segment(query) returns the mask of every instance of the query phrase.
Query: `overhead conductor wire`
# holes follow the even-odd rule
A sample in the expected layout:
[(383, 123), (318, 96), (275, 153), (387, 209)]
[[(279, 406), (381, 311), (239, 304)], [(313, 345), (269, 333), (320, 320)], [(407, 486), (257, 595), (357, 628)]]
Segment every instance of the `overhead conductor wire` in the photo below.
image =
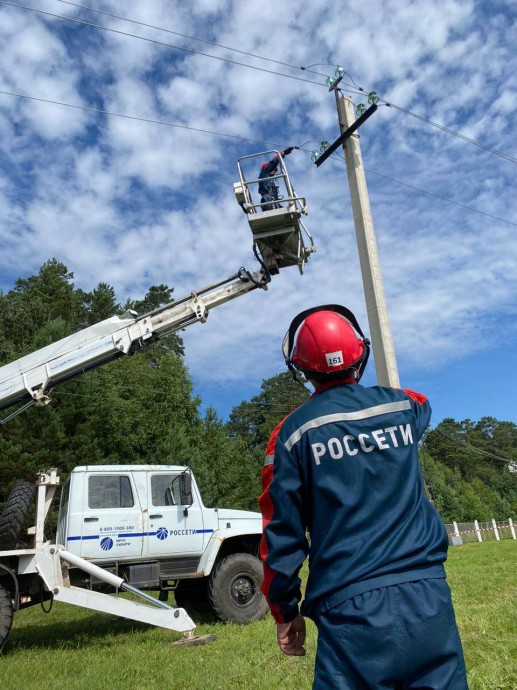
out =
[[(278, 144), (247, 137), (177, 124), (166, 121), (114, 112), (91, 107), (67, 103), (4, 90), (0, 90), (1, 94), (89, 111), (94, 113), (183, 129), (219, 136), (273, 146)], [(89, 22), (44, 11), (4, 0), (0, 0), (0, 3), (95, 28), (154, 43), (158, 45), (180, 50), (280, 76), (299, 80), (321, 86), (321, 83), (230, 60), (191, 49), (132, 34)], [(59, 2), (83, 9), (103, 14), (111, 17), (198, 41), (267, 61), (321, 76), (325, 75), (305, 67), (301, 67), (201, 39), (100, 10), (66, 0), (56, 0)], [(433, 126), (513, 162), (517, 161), (503, 152), (498, 151), (403, 108), (380, 98), (383, 104), (415, 117), (424, 122)], [(499, 221), (517, 226), (514, 222), (484, 212), (469, 206), (427, 191), (375, 171), (366, 171), (407, 187)], [(366, 92), (364, 88), (357, 85), (351, 74), (344, 72), (353, 82), (347, 85), (360, 95)], [(306, 143), (296, 148), (303, 148)], [(337, 154), (337, 158), (343, 158)]]

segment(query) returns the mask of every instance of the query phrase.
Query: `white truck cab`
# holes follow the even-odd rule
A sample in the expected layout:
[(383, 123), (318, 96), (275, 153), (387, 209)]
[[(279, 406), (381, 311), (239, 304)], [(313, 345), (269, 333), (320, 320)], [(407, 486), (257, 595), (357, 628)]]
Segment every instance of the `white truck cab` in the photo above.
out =
[[(25, 481), (15, 486), (0, 517), (0, 647), (8, 635), (14, 612), (52, 598), (183, 631), (192, 630), (195, 626), (190, 617), (201, 612), (211, 612), (220, 620), (246, 624), (267, 615), (268, 607), (260, 588), (264, 571), (258, 555), (262, 529), (260, 512), (205, 507), (190, 467), (170, 465), (88, 465), (74, 468), (62, 487), (56, 537), (48, 542), (44, 527), (54, 493), (61, 483), (56, 469), (40, 473), (34, 486)], [(136, 593), (165, 608), (161, 613), (147, 607), (145, 612), (129, 610), (128, 600), (115, 601), (104, 594), (114, 588)], [(34, 548), (16, 548), (36, 489), (36, 524), (25, 533), (34, 537)], [(173, 591), (175, 609), (166, 604)], [(146, 594), (145, 590), (158, 591), (158, 599)]]
[[(196, 610), (212, 609), (220, 619), (243, 622), (262, 617), (268, 609), (260, 590), (262, 567), (257, 555), (262, 529), (260, 512), (205, 507), (193, 474), (188, 467), (172, 465), (94, 465), (75, 467), (62, 489), (56, 539), (70, 553), (99, 565), (140, 589), (157, 589), (163, 601), (173, 589), (177, 604)], [(236, 581), (231, 576), (226, 586), (219, 585), (220, 570), (227, 571), (229, 556)], [(95, 579), (91, 577), (88, 586), (96, 585)], [(80, 572), (81, 581), (85, 584), (85, 574)], [(214, 594), (221, 604), (214, 604)]]
[(182, 557), (188, 554), (202, 554), (212, 533), (217, 529), (217, 511), (204, 508), (195, 482), (191, 478), (189, 494), (183, 491), (188, 470), (179, 466), (85, 466), (75, 468), (63, 488), (56, 541), (64, 544), (67, 550), (81, 557), (101, 562), (113, 560), (122, 561), (145, 557)]
[(80, 466), (72, 471), (62, 490), (56, 539), (69, 552), (103, 566), (112, 563), (122, 570), (126, 564), (135, 563), (128, 572), (134, 585), (145, 585), (138, 576), (138, 563), (146, 562), (146, 581), (151, 570), (155, 573), (154, 579), (167, 588), (165, 581), (187, 576), (196, 577), (208, 576), (225, 541), (236, 539), (254, 544), (256, 548), (245, 550), (256, 554), (261, 533), (261, 514), (255, 512), (205, 507), (193, 475), (188, 467), (172, 465), (108, 465), (104, 466)]

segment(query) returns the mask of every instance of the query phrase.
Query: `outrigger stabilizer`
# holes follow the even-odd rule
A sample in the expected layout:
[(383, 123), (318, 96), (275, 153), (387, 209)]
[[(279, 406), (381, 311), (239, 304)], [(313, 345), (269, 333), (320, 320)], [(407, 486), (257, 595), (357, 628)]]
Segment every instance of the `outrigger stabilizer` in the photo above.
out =
[[(216, 639), (215, 635), (194, 635), (195, 623), (183, 608), (173, 607), (128, 583), (124, 579), (105, 569), (68, 551), (62, 546), (45, 540), (44, 527), (51, 504), (60, 480), (56, 469), (39, 472), (37, 480), (36, 525), (28, 529), (28, 533), (34, 537), (34, 548), (18, 549), (2, 552), (2, 556), (7, 559), (11, 556), (20, 560), (25, 574), (38, 573), (42, 580), (41, 601), (53, 600), (101, 612), (182, 633), (182, 637), (172, 643), (173, 645), (194, 646), (205, 644)], [(70, 567), (80, 569), (96, 579), (115, 589), (114, 594), (72, 585), (69, 571)], [(13, 601), (14, 610), (18, 609), (22, 599), (16, 596)], [(118, 596), (122, 591), (134, 595), (133, 599)], [(9, 568), (2, 566), (5, 571), (15, 577), (14, 573)]]
[[(106, 613), (182, 633), (183, 637), (171, 644), (190, 646), (205, 644), (216, 639), (214, 635), (194, 636), (195, 624), (183, 608), (175, 608), (127, 583), (123, 579), (108, 571), (65, 550), (62, 546), (45, 543), (36, 550), (34, 560), (39, 573), (54, 600)], [(142, 603), (96, 591), (70, 585), (67, 572), (69, 566), (78, 568), (118, 590), (129, 592), (146, 602)]]

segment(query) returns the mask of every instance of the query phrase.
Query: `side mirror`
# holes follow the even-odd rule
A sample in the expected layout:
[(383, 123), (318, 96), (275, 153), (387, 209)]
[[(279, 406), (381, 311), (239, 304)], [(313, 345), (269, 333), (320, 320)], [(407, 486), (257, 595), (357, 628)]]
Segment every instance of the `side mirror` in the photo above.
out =
[(181, 503), (188, 506), (192, 505), (192, 478), (190, 472), (185, 472), (179, 476), (180, 491)]

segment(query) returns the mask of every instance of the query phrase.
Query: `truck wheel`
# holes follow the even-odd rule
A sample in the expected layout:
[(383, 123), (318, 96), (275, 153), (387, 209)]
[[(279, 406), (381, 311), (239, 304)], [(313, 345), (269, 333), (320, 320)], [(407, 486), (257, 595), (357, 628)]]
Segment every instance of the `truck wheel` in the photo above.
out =
[(0, 585), (0, 649), (1, 649), (8, 636), (11, 629), (14, 614), (13, 611), (12, 600), (10, 595), (4, 587)]
[(23, 528), (29, 509), (34, 497), (35, 489), (35, 485), (27, 481), (23, 481), (16, 484), (13, 488), (5, 504), (4, 509), (0, 517), (0, 550), (9, 550), (15, 548)]
[(241, 624), (262, 619), (268, 611), (267, 603), (260, 589), (263, 577), (263, 571), (261, 561), (255, 556), (245, 553), (236, 553), (223, 558), (215, 567), (210, 578), (209, 589), (209, 595), (213, 611), (222, 621), (231, 621)]
[(196, 579), (190, 580), (180, 580), (174, 592), (174, 596), (177, 607), (188, 609), (198, 613), (204, 613), (212, 611), (208, 595), (208, 590), (206, 578), (200, 580)]

